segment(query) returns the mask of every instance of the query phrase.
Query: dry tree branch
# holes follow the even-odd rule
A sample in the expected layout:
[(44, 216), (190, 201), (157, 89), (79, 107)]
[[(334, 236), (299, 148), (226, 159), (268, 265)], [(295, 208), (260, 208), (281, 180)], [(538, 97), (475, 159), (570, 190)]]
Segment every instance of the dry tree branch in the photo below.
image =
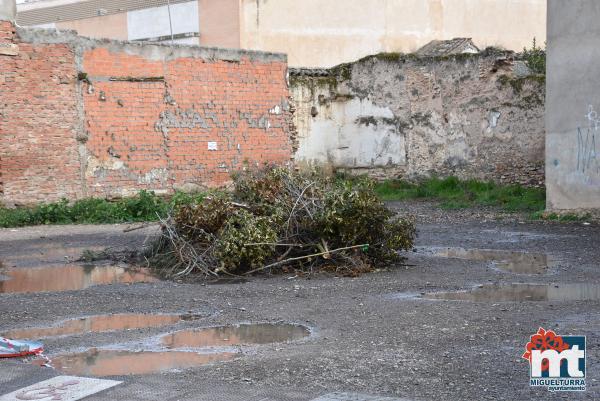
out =
[(244, 273), (244, 275), (248, 275), (274, 267), (285, 264), (291, 262), (321, 256), (325, 254), (337, 253), (341, 251), (355, 249), (365, 247), (370, 245), (368, 244), (361, 244), (363, 245), (358, 245), (347, 247), (345, 247), (309, 255), (299, 257), (291, 258), (281, 261), (277, 262), (252, 270), (248, 272)]

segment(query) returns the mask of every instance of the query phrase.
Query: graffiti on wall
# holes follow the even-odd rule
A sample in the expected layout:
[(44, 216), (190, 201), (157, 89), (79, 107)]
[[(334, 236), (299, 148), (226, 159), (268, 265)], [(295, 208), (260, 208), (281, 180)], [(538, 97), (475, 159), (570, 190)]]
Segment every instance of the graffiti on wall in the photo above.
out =
[(577, 171), (588, 176), (595, 175), (600, 175), (600, 159), (598, 158), (597, 145), (597, 139), (600, 139), (600, 118), (592, 105), (590, 105), (586, 116), (588, 121), (588, 127), (586, 128), (578, 127), (577, 140)]

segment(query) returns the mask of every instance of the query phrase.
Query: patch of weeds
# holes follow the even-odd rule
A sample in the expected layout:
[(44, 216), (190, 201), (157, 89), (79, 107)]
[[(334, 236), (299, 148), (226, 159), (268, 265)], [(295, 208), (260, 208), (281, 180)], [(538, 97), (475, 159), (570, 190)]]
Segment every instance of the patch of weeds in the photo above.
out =
[(361, 63), (372, 60), (379, 60), (391, 62), (399, 62), (404, 55), (405, 54), (394, 52), (389, 53), (385, 52), (380, 52), (382, 53), (368, 55), (357, 60), (356, 63)]
[(455, 177), (450, 177), (443, 179), (435, 177), (415, 183), (399, 180), (388, 180), (378, 184), (375, 189), (376, 193), (384, 200), (423, 199), (433, 199), (440, 200), (442, 207), (450, 209), (468, 208), (474, 206), (493, 206), (500, 207), (507, 211), (527, 211), (531, 212), (540, 211), (545, 208), (545, 190), (537, 188), (529, 188), (518, 185), (499, 185), (495, 183), (472, 180), (463, 181)]
[(341, 81), (347, 81), (351, 80), (352, 76), (352, 64), (350, 63), (346, 63), (333, 67), (331, 70), (334, 76), (339, 77), (337, 78)]
[(33, 207), (25, 207), (13, 209), (0, 208), (0, 227), (4, 228), (37, 225), (60, 224), (108, 224), (130, 222), (158, 221), (159, 216), (164, 216), (170, 209), (199, 201), (206, 195), (196, 194), (192, 195), (179, 192), (175, 193), (170, 199), (158, 196), (152, 191), (140, 191), (136, 196), (113, 201), (97, 198), (88, 198), (70, 202), (65, 199), (57, 202), (41, 204)]
[(377, 194), (382, 200), (386, 201), (410, 199), (425, 197), (419, 193), (419, 186), (409, 182), (401, 180), (386, 180), (376, 185), (375, 190)]
[(301, 86), (309, 89), (312, 97), (316, 97), (317, 91), (320, 90), (325, 90), (329, 92), (332, 97), (336, 95), (336, 91), (339, 83), (336, 74), (330, 75), (313, 77), (315, 76), (290, 76), (290, 85), (293, 87)]
[(176, 209), (184, 205), (197, 204), (201, 203), (209, 194), (205, 192), (193, 193), (187, 193), (178, 191), (169, 199), (169, 209)]
[(531, 83), (536, 84), (540, 87), (543, 87), (545, 84), (545, 75), (538, 74), (522, 77), (513, 77), (506, 75), (499, 75), (498, 80), (501, 86), (510, 86), (514, 92), (518, 94), (522, 92), (526, 83)]
[(530, 218), (537, 220), (541, 220), (561, 222), (579, 222), (588, 221), (592, 219), (592, 215), (588, 213), (583, 214), (565, 213), (559, 213), (551, 212), (539, 211), (532, 214)]
[(545, 48), (538, 47), (536, 39), (534, 37), (532, 46), (530, 49), (524, 48), (521, 55), (523, 59), (527, 65), (534, 74), (546, 74), (546, 52)]
[(395, 62), (399, 61), (402, 55), (402, 53), (397, 52), (393, 52), (385, 53), (387, 52), (383, 52), (375, 55), (373, 56), (379, 60), (393, 62)]

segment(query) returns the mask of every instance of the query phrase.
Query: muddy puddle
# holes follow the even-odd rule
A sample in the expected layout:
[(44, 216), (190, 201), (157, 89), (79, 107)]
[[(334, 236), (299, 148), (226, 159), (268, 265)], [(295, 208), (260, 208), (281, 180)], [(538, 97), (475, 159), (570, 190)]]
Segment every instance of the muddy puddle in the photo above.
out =
[[(203, 354), (192, 352), (180, 352), (176, 351), (158, 352), (143, 351), (139, 352), (91, 349), (83, 353), (53, 357), (51, 361), (51, 366), (61, 372), (69, 375), (103, 377), (109, 376), (139, 375), (156, 373), (165, 371), (195, 367), (219, 361), (227, 361), (236, 357), (238, 353), (209, 353)], [(48, 362), (44, 360), (36, 360), (34, 364), (43, 366)]]
[(457, 300), (479, 302), (489, 302), (546, 301), (589, 301), (600, 300), (600, 285), (583, 283), (579, 284), (519, 284), (493, 285), (486, 285), (467, 291), (450, 292), (426, 294), (422, 297), (429, 299), (452, 300)]
[(138, 314), (117, 314), (115, 315), (102, 315), (70, 320), (65, 321), (58, 325), (50, 327), (30, 328), (10, 331), (2, 333), (4, 337), (15, 339), (38, 339), (51, 337), (73, 335), (89, 333), (96, 333), (135, 329), (166, 326), (177, 323), (185, 318), (178, 315), (160, 315)]
[(459, 259), (490, 262), (495, 268), (512, 273), (521, 274), (543, 274), (556, 265), (557, 261), (549, 255), (541, 253), (531, 253), (515, 251), (480, 249), (469, 249), (457, 247), (432, 247), (420, 249), (421, 253), (437, 257)]
[(277, 343), (301, 339), (310, 335), (310, 330), (304, 326), (289, 324), (247, 324), (236, 326), (226, 326), (198, 329), (185, 330), (169, 334), (162, 338), (162, 344), (169, 348), (195, 348), (221, 346), (247, 345)]
[(81, 290), (96, 285), (121, 284), (145, 282), (155, 282), (159, 279), (151, 275), (149, 269), (129, 269), (118, 266), (89, 266), (67, 265), (55, 267), (6, 269), (0, 271), (0, 293), (60, 292), (65, 291)]

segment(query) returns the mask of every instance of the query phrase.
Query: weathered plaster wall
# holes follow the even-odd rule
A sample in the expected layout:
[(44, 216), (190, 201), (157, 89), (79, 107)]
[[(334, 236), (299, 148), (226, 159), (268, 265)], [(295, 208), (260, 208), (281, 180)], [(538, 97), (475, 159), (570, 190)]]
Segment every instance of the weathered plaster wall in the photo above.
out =
[(1, 22), (0, 32), (0, 201), (11, 205), (89, 196), (115, 197), (126, 196), (145, 188), (166, 194), (178, 188), (193, 189), (227, 183), (231, 172), (248, 164), (252, 166), (270, 162), (282, 164), (290, 161), (293, 143), (288, 89), (286, 79), (287, 66), (285, 56), (280, 54), (222, 50), (209, 48), (150, 45), (135, 43), (91, 40), (66, 33), (14, 28), (11, 23)]
[(94, 38), (108, 38), (120, 40), (127, 40), (128, 38), (127, 13), (121, 13), (119, 14), (115, 14), (85, 19), (60, 22), (58, 22), (46, 27), (49, 28), (55, 28), (61, 30), (76, 30), (79, 35)]
[(546, 0), (313, 0), (240, 0), (242, 5), (241, 20), (241, 48), (286, 52), (289, 57), (289, 65), (296, 67), (330, 67), (340, 63), (353, 61), (367, 55), (382, 52), (413, 52), (432, 40), (443, 40), (458, 37), (471, 37), (479, 47), (502, 46), (507, 49), (519, 51), (525, 46), (530, 46), (535, 36), (542, 42), (546, 35)]
[(0, 21), (14, 21), (16, 16), (16, 4), (14, 0), (0, 0)]
[(575, 0), (567, 2), (556, 0), (549, 0), (548, 7), (549, 28), (548, 41), (548, 81), (546, 162), (547, 176), (547, 208), (551, 210), (582, 209), (600, 209), (600, 116), (600, 83), (598, 75), (600, 27), (597, 22), (600, 17), (600, 2), (593, 0)]
[(406, 148), (405, 139), (398, 127), (392, 110), (386, 106), (378, 106), (368, 99), (364, 98), (339, 96), (330, 92), (328, 83), (324, 86), (303, 84), (294, 79), (292, 87), (292, 95), (298, 108), (296, 114), (299, 148), (295, 156), (298, 162), (312, 164), (323, 164), (341, 168), (371, 169), (379, 167), (406, 165)]
[(230, 48), (240, 48), (240, 0), (198, 0), (199, 15), (200, 21), (200, 45)]
[[(438, 58), (421, 58), (388, 54), (370, 57), (352, 64), (339, 66), (331, 70), (294, 70), (291, 89), (297, 109), (295, 116), (300, 146), (296, 155), (297, 162), (324, 164), (339, 169), (357, 170), (381, 177), (408, 177), (457, 175), (464, 178), (490, 179), (502, 182), (518, 182), (531, 185), (543, 184), (544, 136), (544, 76), (515, 76), (515, 63), (510, 53), (489, 52), (481, 55), (466, 55)], [(527, 69), (517, 60), (518, 71)]]

